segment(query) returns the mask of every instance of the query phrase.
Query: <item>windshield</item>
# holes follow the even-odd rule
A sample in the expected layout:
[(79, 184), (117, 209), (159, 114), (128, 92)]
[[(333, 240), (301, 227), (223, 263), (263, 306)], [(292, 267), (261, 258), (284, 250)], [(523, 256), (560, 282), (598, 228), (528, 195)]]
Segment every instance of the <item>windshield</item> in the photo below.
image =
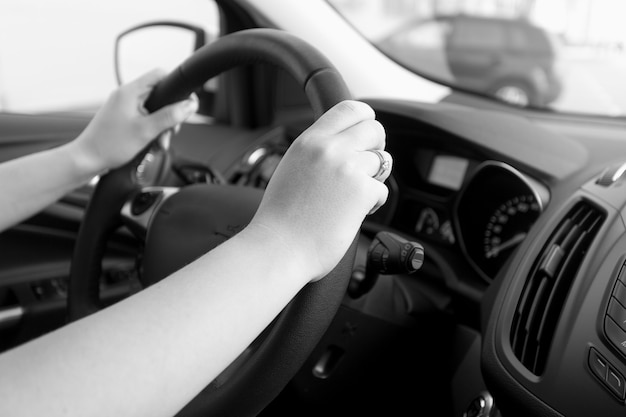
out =
[(626, 13), (626, 2), (619, 0), (440, 0), (327, 0), (373, 44), (390, 57), (407, 68), (423, 76), (450, 86), (477, 93), (517, 106), (537, 108), (566, 113), (577, 113), (621, 117), (626, 116), (626, 31), (621, 20)]

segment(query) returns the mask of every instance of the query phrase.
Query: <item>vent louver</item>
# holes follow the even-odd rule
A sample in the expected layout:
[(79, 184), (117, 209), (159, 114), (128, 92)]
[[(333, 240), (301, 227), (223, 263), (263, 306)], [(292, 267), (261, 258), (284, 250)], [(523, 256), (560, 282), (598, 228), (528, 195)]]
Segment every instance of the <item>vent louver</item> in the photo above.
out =
[(575, 205), (557, 227), (539, 255), (530, 272), (515, 313), (511, 330), (511, 345), (516, 356), (534, 375), (541, 375), (545, 367), (547, 357), (556, 326), (572, 282), (594, 237), (601, 226), (604, 218), (604, 213), (589, 203), (583, 201)]

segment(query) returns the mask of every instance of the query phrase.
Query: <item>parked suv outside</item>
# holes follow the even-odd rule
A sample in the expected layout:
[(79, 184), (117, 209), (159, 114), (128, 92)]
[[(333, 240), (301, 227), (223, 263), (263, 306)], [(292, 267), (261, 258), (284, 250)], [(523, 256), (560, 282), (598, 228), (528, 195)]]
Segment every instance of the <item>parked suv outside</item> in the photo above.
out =
[(559, 43), (556, 36), (525, 20), (464, 15), (442, 16), (427, 20), (412, 21), (384, 38), (376, 44), (386, 53), (403, 64), (424, 74), (475, 91), (485, 93), (512, 104), (523, 106), (545, 107), (559, 96), (562, 88), (561, 80), (556, 68), (559, 57)]

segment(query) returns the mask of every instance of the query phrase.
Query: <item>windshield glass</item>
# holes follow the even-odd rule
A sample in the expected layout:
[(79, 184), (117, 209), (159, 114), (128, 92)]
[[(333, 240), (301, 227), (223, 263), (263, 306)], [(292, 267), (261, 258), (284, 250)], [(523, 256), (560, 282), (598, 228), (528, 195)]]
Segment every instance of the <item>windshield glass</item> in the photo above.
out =
[(626, 32), (621, 21), (626, 13), (626, 2), (619, 0), (343, 0), (328, 0), (343, 16), (380, 50), (407, 68), (430, 79), (468, 91), (476, 92), (518, 106), (548, 109), (552, 111), (622, 117), (626, 115)]

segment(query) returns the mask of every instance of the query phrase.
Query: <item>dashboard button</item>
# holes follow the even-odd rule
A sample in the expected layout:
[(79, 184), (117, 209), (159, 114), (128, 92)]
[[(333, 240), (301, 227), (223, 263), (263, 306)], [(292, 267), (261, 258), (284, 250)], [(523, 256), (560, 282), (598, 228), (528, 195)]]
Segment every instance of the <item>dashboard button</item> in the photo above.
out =
[(590, 349), (588, 361), (589, 361), (589, 366), (591, 370), (598, 378), (604, 382), (606, 379), (608, 370), (608, 366), (604, 358), (599, 355), (595, 349)]
[(609, 316), (605, 317), (604, 329), (607, 337), (620, 352), (624, 355), (626, 355), (626, 334)]
[(625, 382), (623, 377), (621, 374), (611, 367), (609, 367), (606, 379), (607, 384), (612, 391), (621, 399), (623, 400), (626, 392), (625, 387)]
[(626, 263), (622, 265), (622, 266), (618, 276), (618, 280), (622, 282), (622, 283), (626, 283)]
[(589, 348), (588, 365), (593, 374), (602, 382), (604, 386), (614, 394), (621, 400), (624, 400), (626, 396), (626, 380), (618, 370), (611, 364), (594, 348)]
[(618, 280), (615, 285), (615, 287), (613, 291), (613, 295), (624, 307), (626, 304), (626, 286), (620, 282)]
[(159, 197), (162, 193), (161, 191), (148, 191), (144, 192), (141, 192), (134, 197), (132, 201), (131, 212), (133, 216), (138, 216), (144, 213), (157, 201)]
[(626, 331), (626, 310), (616, 299), (612, 297), (609, 306), (607, 314), (609, 315), (622, 330)]

